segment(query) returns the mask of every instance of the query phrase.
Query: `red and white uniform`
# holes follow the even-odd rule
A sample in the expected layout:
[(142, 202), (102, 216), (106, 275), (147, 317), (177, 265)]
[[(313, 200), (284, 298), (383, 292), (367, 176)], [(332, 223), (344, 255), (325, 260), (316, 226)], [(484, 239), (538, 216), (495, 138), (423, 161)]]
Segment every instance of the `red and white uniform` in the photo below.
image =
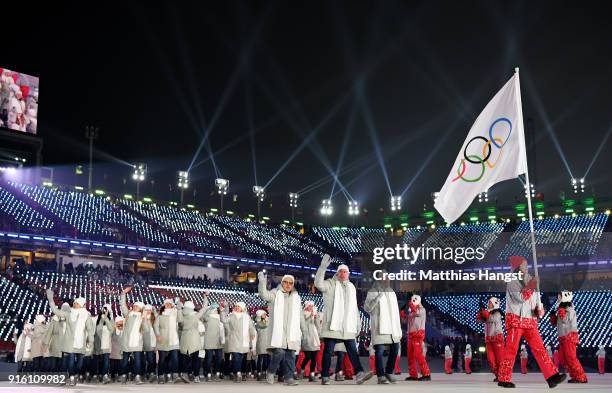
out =
[(453, 355), (451, 351), (449, 345), (445, 346), (444, 359), (445, 357), (444, 365), (444, 369), (446, 374), (452, 374), (452, 359)]
[[(587, 378), (583, 368), (576, 355), (576, 347), (579, 343), (579, 336), (578, 334), (576, 312), (570, 301), (569, 303), (561, 303), (556, 313), (551, 315), (551, 323), (556, 326), (559, 342), (559, 350), (562, 356), (564, 366), (572, 379), (578, 382), (587, 382)], [(572, 293), (563, 291), (566, 293)]]
[(409, 302), (409, 307), (410, 311), (407, 316), (408, 338), (407, 346), (409, 375), (414, 378), (418, 378), (417, 367), (417, 362), (420, 369), (422, 376), (430, 376), (430, 370), (423, 354), (423, 343), (425, 336), (425, 331), (426, 311), (421, 302), (421, 298), (417, 295), (413, 295)]
[(598, 364), (598, 372), (603, 375), (605, 372), (605, 366), (606, 352), (603, 345), (600, 345), (598, 350), (596, 353)]
[(497, 373), (504, 354), (504, 340), (502, 328), (502, 319), (501, 312), (499, 308), (499, 299), (492, 297), (488, 302), (487, 310), (480, 310), (476, 317), (476, 319), (484, 324), (485, 343), (486, 347), (487, 360), (492, 373), (497, 377)]
[(467, 344), (466, 347), (464, 355), (465, 373), (467, 374), (471, 374), (472, 372), (470, 366), (472, 358), (472, 349), (470, 344)]
[(521, 373), (523, 374), (527, 374), (528, 372), (528, 367), (527, 369), (528, 361), (528, 353), (526, 348), (525, 345), (521, 345), (520, 359), (520, 363)]
[[(526, 340), (537, 363), (546, 380), (559, 372), (548, 355), (538, 330), (538, 317), (543, 314), (539, 304), (540, 293), (535, 291), (537, 281), (528, 274), (523, 274), (523, 280), (513, 280), (507, 284), (505, 321), (506, 325), (506, 345), (503, 359), (498, 370), (498, 379), (500, 383), (509, 383), (512, 379), (512, 372), (518, 348), (522, 337)], [(523, 257), (509, 257), (513, 272), (522, 264), (527, 262)]]

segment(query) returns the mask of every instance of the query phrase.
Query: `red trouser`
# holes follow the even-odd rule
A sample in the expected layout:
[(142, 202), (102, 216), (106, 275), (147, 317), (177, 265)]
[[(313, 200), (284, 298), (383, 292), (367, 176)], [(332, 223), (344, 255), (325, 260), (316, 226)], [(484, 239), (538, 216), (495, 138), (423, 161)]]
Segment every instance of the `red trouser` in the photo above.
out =
[(448, 374), (452, 374), (452, 358), (445, 358), (444, 367), (445, 373)]
[(521, 373), (523, 374), (527, 374), (528, 372), (527, 366), (528, 362), (528, 358), (525, 358), (521, 357), (520, 359), (520, 363)]
[(323, 340), (321, 340), (319, 353), (317, 353), (316, 360), (317, 367), (316, 367), (319, 372), (322, 370), (322, 358), (324, 346)]
[(486, 350), (488, 363), (492, 373), (496, 376), (498, 372), (499, 366), (503, 358), (504, 350), (503, 335), (498, 335), (486, 342)]
[(583, 368), (576, 356), (576, 345), (578, 342), (578, 336), (575, 332), (559, 338), (559, 344), (560, 342), (559, 350), (563, 355), (565, 363), (565, 367), (571, 378), (580, 382), (586, 382), (587, 378)]
[(350, 360), (350, 358), (347, 353), (346, 353), (343, 359), (343, 372), (345, 377), (348, 378), (352, 378), (355, 374), (354, 369)]
[(394, 373), (398, 375), (401, 374), (400, 363), (400, 356), (399, 353), (396, 359), (394, 370)]
[(499, 382), (511, 382), (512, 376), (512, 372), (518, 348), (520, 344), (521, 337), (524, 337), (531, 349), (533, 355), (545, 379), (547, 379), (559, 371), (554, 365), (547, 352), (544, 346), (537, 327), (537, 321), (532, 318), (520, 318), (515, 315), (508, 313), (506, 316), (506, 330), (507, 334), (506, 339), (506, 345), (503, 359), (499, 367), (498, 378)]
[(375, 357), (374, 355), (370, 355), (369, 358), (369, 363), (370, 371), (374, 374), (376, 374)]
[(466, 375), (467, 374), (471, 374), (472, 370), (471, 372), (470, 364), (472, 359), (471, 357), (466, 357), (468, 358), (464, 358), (464, 363), (465, 361), (464, 367)]
[(604, 374), (605, 372), (605, 358), (601, 357), (598, 357), (598, 370), (600, 374)]
[(422, 349), (424, 337), (424, 331), (420, 330), (422, 331), (412, 332), (409, 334), (407, 346), (408, 346), (408, 361), (409, 375), (412, 377), (418, 377), (417, 368), (417, 361), (419, 366), (422, 376), (430, 376), (430, 371), (426, 361), (426, 359), (423, 355), (423, 351)]

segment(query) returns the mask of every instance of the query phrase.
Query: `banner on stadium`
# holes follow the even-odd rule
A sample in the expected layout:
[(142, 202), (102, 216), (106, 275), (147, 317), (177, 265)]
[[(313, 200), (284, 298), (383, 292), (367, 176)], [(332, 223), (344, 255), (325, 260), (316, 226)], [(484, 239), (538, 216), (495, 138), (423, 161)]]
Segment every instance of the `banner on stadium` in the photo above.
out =
[(485, 191), (498, 182), (515, 178), (527, 171), (521, 104), (519, 76), (518, 69), (514, 75), (491, 100), (480, 114), (472, 126), (464, 143), (442, 188), (438, 193), (434, 206), (447, 223), (453, 223), (466, 211), (478, 194)]

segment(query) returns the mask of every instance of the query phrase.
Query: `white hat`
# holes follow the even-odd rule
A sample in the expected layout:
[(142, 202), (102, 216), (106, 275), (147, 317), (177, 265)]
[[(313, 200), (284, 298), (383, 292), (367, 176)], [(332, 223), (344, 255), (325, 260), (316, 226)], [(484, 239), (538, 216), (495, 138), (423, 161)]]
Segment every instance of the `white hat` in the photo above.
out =
[(86, 303), (86, 299), (83, 297), (79, 297), (75, 299), (74, 298), (74, 303), (76, 303), (80, 305), (82, 307), (84, 307)]
[(246, 303), (244, 302), (237, 302), (236, 301), (235, 306), (237, 306), (241, 307), (242, 311), (246, 311), (247, 307), (246, 309)]
[(573, 293), (570, 291), (566, 290), (562, 290), (558, 295), (558, 299), (560, 303), (571, 302), (573, 299)]
[(153, 310), (153, 306), (149, 304), (146, 304), (144, 307), (145, 310)]
[(262, 309), (258, 309), (256, 312), (256, 316), (260, 317), (268, 313), (266, 311)]
[(295, 282), (295, 279), (293, 275), (292, 275), (287, 274), (282, 277), (281, 282), (285, 280), (286, 278), (292, 280), (290, 281)]
[(26, 329), (31, 330), (33, 329), (33, 325), (30, 323), (25, 323), (24, 326), (24, 330)]
[(412, 296), (410, 300), (413, 305), (417, 306), (421, 305), (421, 298), (420, 296), (415, 294), (415, 295)]
[(487, 306), (488, 311), (492, 311), (492, 310), (500, 308), (500, 300), (496, 297), (492, 297), (490, 298), (489, 298)]
[(44, 323), (46, 321), (46, 317), (44, 315), (40, 314), (38, 314), (37, 316), (36, 314), (35, 321), (39, 323)]
[(124, 317), (120, 316), (116, 316), (114, 320), (116, 323), (119, 322), (124, 321)]
[(169, 298), (166, 298), (163, 303), (165, 304), (169, 304), (174, 305), (174, 300)]
[(449, 345), (446, 345), (445, 348), (445, 350), (450, 350), (450, 349)]
[(195, 306), (193, 302), (191, 301), (186, 301), (184, 304), (184, 308), (191, 309), (191, 310), (195, 309)]
[(145, 305), (142, 301), (138, 301), (133, 303), (133, 306), (137, 306), (141, 308), (142, 309), (143, 309)]
[(345, 269), (343, 270), (347, 270), (347, 272), (351, 272), (350, 271), (349, 267), (345, 264), (342, 264), (337, 267), (337, 272), (340, 272), (338, 271)]
[(471, 345), (470, 344), (466, 344), (466, 350), (469, 349), (471, 349)]

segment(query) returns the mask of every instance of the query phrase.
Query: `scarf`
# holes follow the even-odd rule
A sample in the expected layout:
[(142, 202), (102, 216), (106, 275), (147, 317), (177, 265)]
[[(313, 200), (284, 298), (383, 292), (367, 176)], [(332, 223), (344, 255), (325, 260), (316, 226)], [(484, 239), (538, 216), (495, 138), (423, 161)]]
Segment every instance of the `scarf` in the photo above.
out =
[[(348, 293), (348, 299), (345, 298), (345, 292), (343, 288), (343, 284), (338, 280), (336, 280), (334, 295), (334, 301), (330, 326), (330, 330), (335, 331), (346, 331), (350, 333), (357, 333), (357, 327), (359, 323), (359, 315), (356, 298), (356, 291), (354, 285), (350, 282), (346, 281), (346, 289)], [(345, 305), (347, 300), (348, 300), (348, 309), (345, 310)]]
[(396, 294), (392, 291), (388, 290), (383, 292), (379, 300), (379, 334), (391, 334), (392, 336), (401, 338), (402, 334), (401, 325), (399, 315), (399, 309)]
[(318, 322), (313, 318), (317, 315), (313, 313), (308, 311), (304, 311), (304, 314), (305, 318), (311, 317), (313, 319), (312, 320), (311, 324), (314, 325), (314, 329), (313, 340), (314, 345), (318, 347), (320, 346), (320, 340), (316, 324)]
[(73, 308), (70, 313), (70, 321), (75, 325), (74, 329), (73, 348), (78, 349), (85, 347), (85, 332), (87, 319), (89, 318), (89, 312), (84, 308), (75, 309)]
[(173, 308), (171, 309), (167, 309), (163, 311), (163, 315), (168, 317), (169, 325), (169, 331), (168, 344), (171, 346), (175, 346), (179, 344), (179, 339), (177, 329), (177, 310)]
[[(285, 297), (282, 290), (278, 289), (276, 292), (274, 304), (274, 314), (272, 330), (271, 347), (278, 348), (282, 347), (282, 340), (285, 328), (284, 324), (285, 318), (284, 312), (285, 308)], [(301, 306), (299, 297), (295, 291), (292, 291), (289, 295), (290, 301), (292, 302), (289, 307), (290, 309), (290, 320), (288, 328), (288, 332), (287, 343), (292, 342), (299, 341), (301, 337), (300, 322), (300, 312)]]
[(128, 316), (133, 322), (131, 329), (129, 333), (128, 342), (128, 347), (131, 348), (139, 346), (141, 335), (140, 329), (142, 324), (142, 315), (140, 312), (130, 311)]
[(241, 346), (247, 348), (249, 348), (250, 337), (249, 332), (249, 328), (250, 318), (245, 314), (247, 313), (243, 312), (238, 313), (234, 312), (238, 321), (242, 321), (242, 342)]
[[(105, 350), (110, 349), (111, 345), (111, 336), (109, 331), (107, 327), (103, 325), (101, 331), (102, 329), (102, 334), (100, 340), (100, 346), (102, 350)], [(105, 321), (104, 324), (109, 323), (108, 321)]]
[(220, 317), (218, 313), (212, 314), (208, 315), (212, 318), (217, 320), (219, 325), (219, 342), (221, 345), (225, 345), (225, 329), (224, 324), (220, 321)]

